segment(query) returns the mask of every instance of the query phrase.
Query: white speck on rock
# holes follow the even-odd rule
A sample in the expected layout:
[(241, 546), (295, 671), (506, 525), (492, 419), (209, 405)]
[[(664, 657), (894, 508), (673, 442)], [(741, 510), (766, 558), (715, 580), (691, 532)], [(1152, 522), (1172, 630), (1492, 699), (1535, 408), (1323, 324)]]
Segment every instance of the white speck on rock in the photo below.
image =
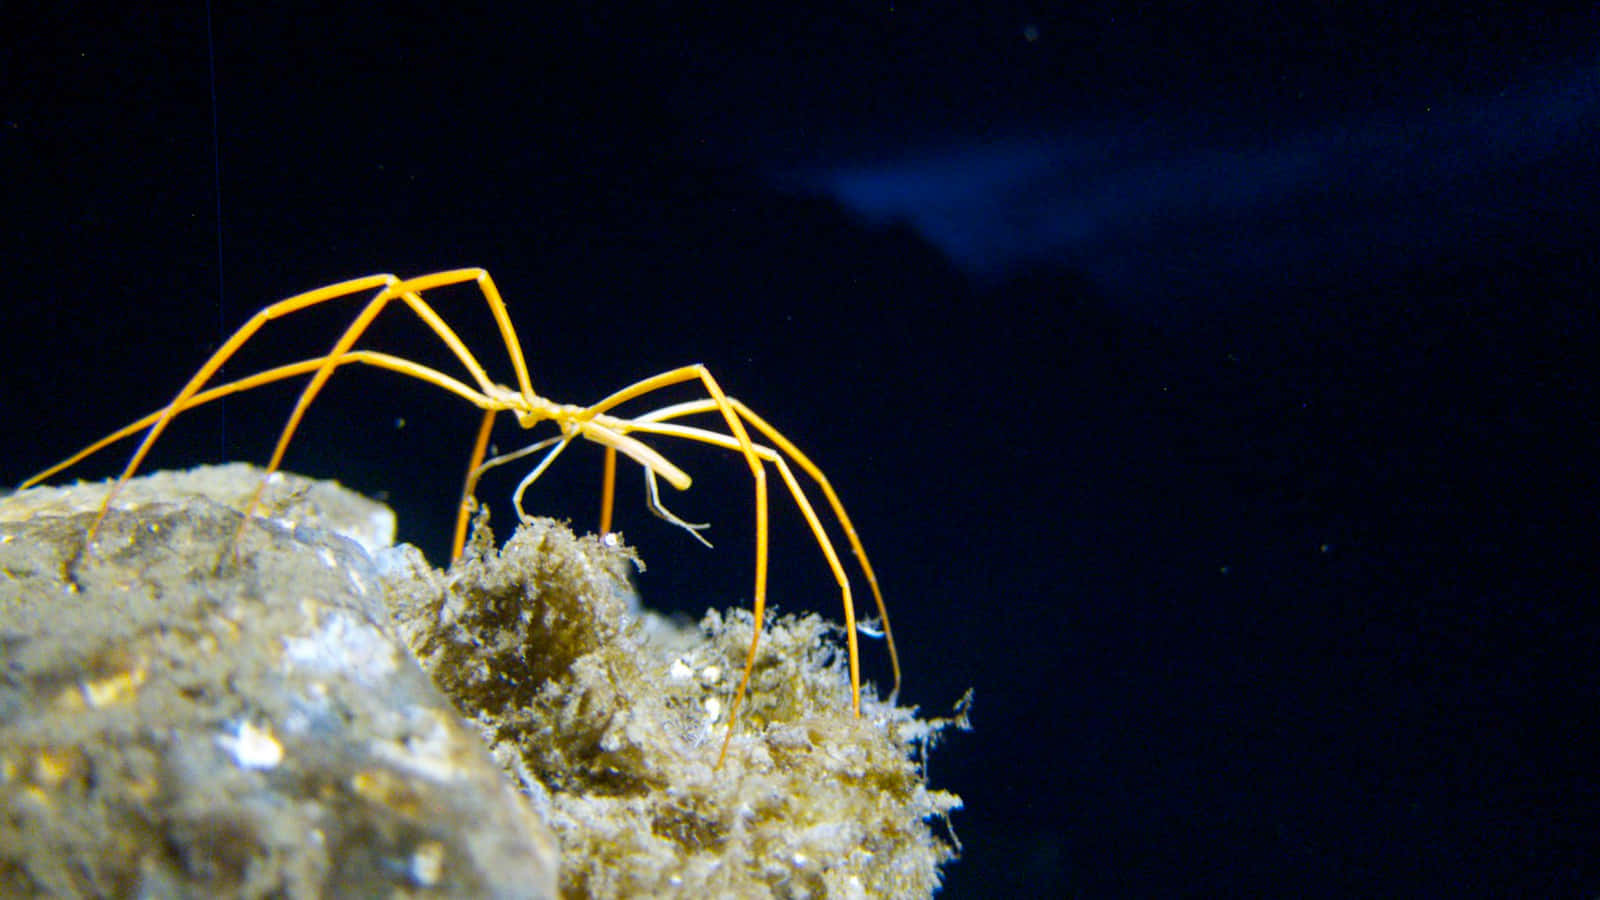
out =
[(233, 734), (225, 732), (216, 737), (216, 743), (231, 755), (240, 768), (256, 770), (266, 770), (274, 768), (282, 762), (284, 754), (282, 747), (268, 728), (258, 728), (247, 720), (240, 723)]
[(308, 635), (289, 637), (284, 640), (286, 661), (291, 665), (326, 674), (340, 673), (368, 684), (377, 683), (395, 671), (397, 662), (395, 649), (378, 629), (345, 612), (335, 611), (326, 615), (316, 629)]

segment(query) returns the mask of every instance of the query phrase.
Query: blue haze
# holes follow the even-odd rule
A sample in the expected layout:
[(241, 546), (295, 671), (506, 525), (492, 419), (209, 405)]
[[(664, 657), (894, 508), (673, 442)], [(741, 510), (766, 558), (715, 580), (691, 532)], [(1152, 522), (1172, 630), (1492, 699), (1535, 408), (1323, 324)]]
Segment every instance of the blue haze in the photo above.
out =
[(1084, 123), (1056, 131), (986, 139), (950, 139), (892, 159), (787, 172), (783, 180), (823, 191), (868, 223), (906, 223), (980, 282), (1001, 279), (1025, 266), (1058, 265), (1081, 270), (1107, 290), (1125, 296), (1171, 296), (1233, 288), (1243, 282), (1275, 288), (1372, 271), (1467, 248), (1472, 242), (1525, 236), (1533, 213), (1589, 200), (1570, 193), (1570, 179), (1541, 177), (1549, 170), (1593, 166), (1600, 152), (1600, 83), (1593, 65), (1525, 79), (1490, 95), (1448, 97), (1436, 103), (1407, 102), (1322, 124), (1279, 129), (1263, 115), (1242, 125), (1192, 115), (1183, 121), (1135, 120), (1119, 123)]

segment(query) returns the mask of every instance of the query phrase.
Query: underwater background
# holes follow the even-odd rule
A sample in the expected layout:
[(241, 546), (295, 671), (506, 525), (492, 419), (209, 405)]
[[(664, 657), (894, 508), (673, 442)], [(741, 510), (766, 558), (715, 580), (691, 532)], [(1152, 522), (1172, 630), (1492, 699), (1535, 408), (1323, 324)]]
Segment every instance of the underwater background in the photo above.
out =
[[(883, 582), (905, 675), (902, 698), (941, 716), (973, 687), (972, 725), (929, 756), (931, 782), (966, 799), (953, 820), (965, 857), (947, 870), (944, 896), (1583, 895), (1600, 888), (1600, 786), (1595, 777), (1595, 403), (1591, 365), (1600, 314), (1600, 16), (1593, 6), (1465, 2), (1445, 12), (1401, 4), (937, 3), (873, 2), (832, 5), (589, 4), (509, 13), (502, 5), (30, 6), (0, 40), (4, 391), (4, 477), (14, 483), (169, 399), (224, 337), (267, 302), (356, 275), (485, 266), (504, 292), (541, 394), (583, 404), (652, 373), (695, 361), (802, 447), (838, 488)], [(442, 562), (477, 414), (452, 396), (381, 372), (341, 371), (303, 425), (285, 466), (379, 496), (399, 510), (401, 536)], [(640, 582), (648, 603), (686, 614), (748, 603), (752, 505), (748, 470), (721, 450), (662, 446), (697, 484), (666, 504), (709, 529), (712, 552), (646, 514), (638, 475), (622, 476), (617, 526), (650, 565)], [(147, 467), (267, 457), (294, 394), (272, 387), (185, 414)], [(775, 491), (773, 598), (780, 608), (839, 615), (836, 589), (802, 521)], [(341, 306), (273, 324), (225, 369), (232, 375), (325, 352), (353, 311)], [(594, 527), (600, 455), (576, 446), (530, 493), (529, 507)], [(481, 299), (458, 291), (435, 303), (502, 382), (511, 371)], [(373, 329), (370, 345), (446, 368), (452, 360), (416, 321), (390, 313)], [(83, 477), (113, 475), (127, 457), (119, 448), (83, 466)], [(868, 675), (887, 684), (887, 653), (866, 641)], [(480, 493), (508, 498), (519, 475), (504, 474)]]

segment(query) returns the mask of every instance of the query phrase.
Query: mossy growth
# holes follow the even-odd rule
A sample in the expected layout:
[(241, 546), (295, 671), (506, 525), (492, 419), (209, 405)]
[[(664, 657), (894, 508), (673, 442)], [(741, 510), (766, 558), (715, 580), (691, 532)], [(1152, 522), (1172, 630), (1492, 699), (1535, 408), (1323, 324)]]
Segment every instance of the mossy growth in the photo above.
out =
[(680, 629), (636, 607), (627, 576), (638, 557), (615, 542), (574, 535), (560, 523), (540, 519), (520, 527), (502, 551), (495, 553), (486, 529), (480, 528), (467, 555), (449, 571), (411, 582), (432, 586), (397, 600), (403, 632), (434, 679), (482, 729), (497, 759), (525, 788), (562, 843), (561, 884), (565, 896), (919, 897), (932, 895), (954, 850), (933, 827), (961, 802), (957, 796), (928, 788), (918, 760), (945, 727), (966, 727), (963, 719), (927, 721), (866, 691), (859, 720), (851, 714), (849, 681), (838, 628), (813, 615), (769, 617), (726, 761), (717, 767), (730, 705), (746, 658), (753, 622), (749, 611), (710, 612), (696, 628)]

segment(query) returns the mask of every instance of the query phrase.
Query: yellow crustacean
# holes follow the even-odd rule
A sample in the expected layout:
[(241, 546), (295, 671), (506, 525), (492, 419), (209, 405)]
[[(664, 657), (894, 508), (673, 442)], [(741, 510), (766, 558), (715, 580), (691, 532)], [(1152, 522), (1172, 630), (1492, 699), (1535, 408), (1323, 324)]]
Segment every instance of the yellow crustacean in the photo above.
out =
[[(311, 375), (279, 437), (265, 472), (274, 473), (306, 411), (338, 366), (357, 363), (390, 370), (450, 391), (485, 412), (471, 456), (453, 539), (452, 557), (462, 552), (477, 479), (485, 469), (546, 448), (551, 449), (519, 485), (514, 498), (520, 515), (522, 493), (573, 439), (581, 437), (605, 447), (600, 530), (608, 533), (613, 505), (616, 459), (619, 452), (643, 467), (649, 486), (652, 512), (694, 533), (698, 527), (674, 517), (658, 502), (657, 477), (682, 490), (690, 487), (691, 477), (635, 435), (655, 435), (697, 442), (741, 453), (752, 474), (755, 496), (754, 630), (742, 677), (729, 714), (729, 728), (718, 758), (719, 767), (727, 752), (736, 714), (747, 693), (765, 609), (769, 538), (766, 465), (776, 469), (810, 528), (839, 587), (844, 609), (854, 713), (860, 715), (860, 672), (856, 622), (850, 582), (833, 543), (790, 466), (791, 461), (816, 483), (831, 507), (873, 593), (898, 691), (900, 669), (879, 585), (850, 518), (824, 473), (789, 439), (740, 401), (726, 394), (705, 365), (687, 365), (637, 381), (588, 406), (555, 403), (534, 392), (520, 343), (503, 299), (487, 271), (469, 267), (404, 279), (388, 274), (371, 275), (318, 288), (265, 306), (225, 341), (165, 407), (110, 434), (24, 482), (23, 488), (35, 485), (117, 441), (145, 430), (144, 438), (102, 504), (86, 538), (91, 545), (119, 487), (134, 474), (155, 441), (178, 414), (224, 396), (301, 375)], [(326, 355), (270, 368), (244, 378), (207, 388), (215, 373), (267, 323), (309, 307), (376, 290)], [(422, 296), (431, 289), (469, 283), (476, 284), (497, 324), (517, 380), (514, 388), (492, 382), (475, 356)], [(443, 342), (469, 373), (471, 384), (409, 359), (354, 346), (381, 312), (398, 299)], [(485, 462), (492, 427), (499, 412), (510, 412), (524, 430), (552, 421), (560, 433), (515, 452)], [(695, 382), (704, 387), (707, 398), (671, 404), (631, 417), (610, 412), (625, 403), (675, 385)], [(728, 433), (679, 421), (697, 415), (720, 415)], [(261, 496), (260, 485), (244, 511), (248, 522)], [(751, 428), (769, 444), (751, 440)]]

